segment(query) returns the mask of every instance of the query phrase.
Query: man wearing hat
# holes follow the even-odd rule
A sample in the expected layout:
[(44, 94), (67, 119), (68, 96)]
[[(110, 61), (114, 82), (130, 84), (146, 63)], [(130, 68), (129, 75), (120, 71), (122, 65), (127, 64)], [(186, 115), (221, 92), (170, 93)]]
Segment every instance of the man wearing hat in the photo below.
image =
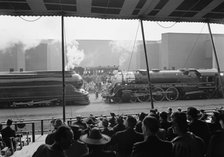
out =
[(200, 116), (200, 111), (198, 110), (194, 107), (188, 107), (187, 110), (187, 118), (189, 121), (189, 131), (202, 138), (204, 141), (207, 147), (210, 137), (210, 132), (208, 124), (206, 122), (199, 119), (201, 115)]
[(116, 157), (115, 152), (111, 151), (105, 151), (104, 148), (105, 145), (110, 142), (111, 138), (108, 136), (101, 133), (99, 128), (95, 127), (91, 129), (89, 133), (81, 136), (80, 139), (80, 140), (84, 142), (88, 145), (89, 149), (89, 153), (83, 156), (84, 157)]
[(53, 125), (54, 129), (52, 132), (48, 134), (45, 140), (45, 143), (50, 145), (53, 144), (55, 139), (54, 140), (55, 133), (58, 128), (63, 125), (63, 123), (61, 119), (56, 119), (53, 121)]

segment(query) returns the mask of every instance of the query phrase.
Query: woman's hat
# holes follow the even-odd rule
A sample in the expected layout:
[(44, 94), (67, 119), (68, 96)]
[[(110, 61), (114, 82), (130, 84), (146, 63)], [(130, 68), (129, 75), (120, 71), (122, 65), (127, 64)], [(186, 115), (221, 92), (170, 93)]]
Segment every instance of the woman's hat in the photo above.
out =
[(99, 128), (93, 127), (95, 128), (92, 128), (89, 134), (86, 134), (80, 137), (80, 140), (88, 144), (95, 145), (103, 145), (108, 143), (109, 141), (110, 143), (111, 138), (108, 136), (101, 133)]

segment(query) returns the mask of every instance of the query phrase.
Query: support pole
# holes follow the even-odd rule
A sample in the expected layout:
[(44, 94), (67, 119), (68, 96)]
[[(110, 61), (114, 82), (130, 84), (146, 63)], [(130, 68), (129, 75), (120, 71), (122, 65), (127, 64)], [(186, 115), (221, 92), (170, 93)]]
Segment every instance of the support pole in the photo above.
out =
[(148, 62), (147, 53), (145, 41), (144, 31), (143, 24), (142, 20), (140, 20), (142, 33), (143, 43), (144, 50), (146, 63), (147, 71), (148, 80), (149, 90), (150, 93), (148, 94), (150, 94), (151, 108), (154, 109), (154, 105), (152, 95), (152, 89), (150, 77), (150, 74)]
[(62, 34), (61, 38), (62, 42), (61, 40), (62, 44), (61, 42), (62, 46), (62, 89), (63, 89), (62, 93), (62, 97), (63, 113), (63, 122), (67, 121), (66, 120), (65, 113), (65, 61), (64, 57), (65, 59), (64, 54), (64, 17), (62, 14), (61, 19), (61, 30), (62, 28), (61, 32)]
[(211, 40), (214, 53), (217, 67), (219, 78), (219, 83), (221, 88), (221, 92), (222, 98), (224, 96), (223, 91), (223, 87), (220, 74), (221, 72), (220, 68), (217, 54), (214, 42), (213, 37), (211, 30), (210, 23), (206, 23), (208, 24), (208, 27), (210, 35)]

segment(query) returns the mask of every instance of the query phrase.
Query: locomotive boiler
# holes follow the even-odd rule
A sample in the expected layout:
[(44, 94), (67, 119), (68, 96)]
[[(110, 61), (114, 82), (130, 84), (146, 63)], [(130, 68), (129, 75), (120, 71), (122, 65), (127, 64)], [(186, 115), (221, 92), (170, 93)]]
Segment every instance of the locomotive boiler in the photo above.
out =
[[(63, 88), (62, 83), (62, 71), (30, 71), (26, 72), (0, 72), (0, 107), (24, 107), (56, 105), (61, 105), (62, 103)], [(83, 81), (81, 76), (72, 71), (65, 71), (65, 100), (66, 104), (71, 105), (85, 105), (89, 104), (89, 97), (88, 92), (82, 89)]]
[(203, 98), (211, 98), (220, 96), (222, 92), (221, 84), (223, 81), (223, 76), (218, 73), (216, 69), (181, 69), (177, 70), (154, 70), (150, 71), (150, 82), (152, 94), (150, 95), (147, 71), (145, 70), (129, 71), (119, 72), (114, 75), (111, 80), (111, 85), (107, 90), (102, 93), (102, 97), (108, 102), (119, 102), (126, 101), (135, 102), (137, 101), (142, 102), (149, 101), (152, 95), (153, 101), (160, 101), (164, 100), (173, 101), (180, 99)]

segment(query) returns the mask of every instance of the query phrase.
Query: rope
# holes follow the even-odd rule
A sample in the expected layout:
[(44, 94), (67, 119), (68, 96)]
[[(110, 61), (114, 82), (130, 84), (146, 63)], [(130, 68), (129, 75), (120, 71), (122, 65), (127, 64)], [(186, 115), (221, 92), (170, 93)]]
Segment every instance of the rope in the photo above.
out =
[(176, 22), (173, 24), (169, 26), (164, 26), (162, 25), (158, 22), (156, 22), (159, 26), (165, 29), (171, 28), (177, 24), (177, 22)]
[(27, 22), (34, 22), (40, 19), (42, 17), (40, 16), (35, 19), (31, 20), (26, 19), (21, 16), (18, 17)]
[(129, 61), (128, 70), (130, 69), (130, 64), (133, 56), (134, 48), (136, 43), (136, 39), (138, 34), (139, 27), (139, 23), (138, 22), (137, 30), (135, 36), (134, 42), (132, 50), (131, 56)]
[(189, 59), (192, 54), (197, 42), (198, 42), (200, 36), (202, 31), (203, 31), (204, 27), (206, 23), (205, 23), (202, 28), (200, 32), (195, 41), (190, 53), (189, 54), (184, 64), (184, 68), (185, 67)]

